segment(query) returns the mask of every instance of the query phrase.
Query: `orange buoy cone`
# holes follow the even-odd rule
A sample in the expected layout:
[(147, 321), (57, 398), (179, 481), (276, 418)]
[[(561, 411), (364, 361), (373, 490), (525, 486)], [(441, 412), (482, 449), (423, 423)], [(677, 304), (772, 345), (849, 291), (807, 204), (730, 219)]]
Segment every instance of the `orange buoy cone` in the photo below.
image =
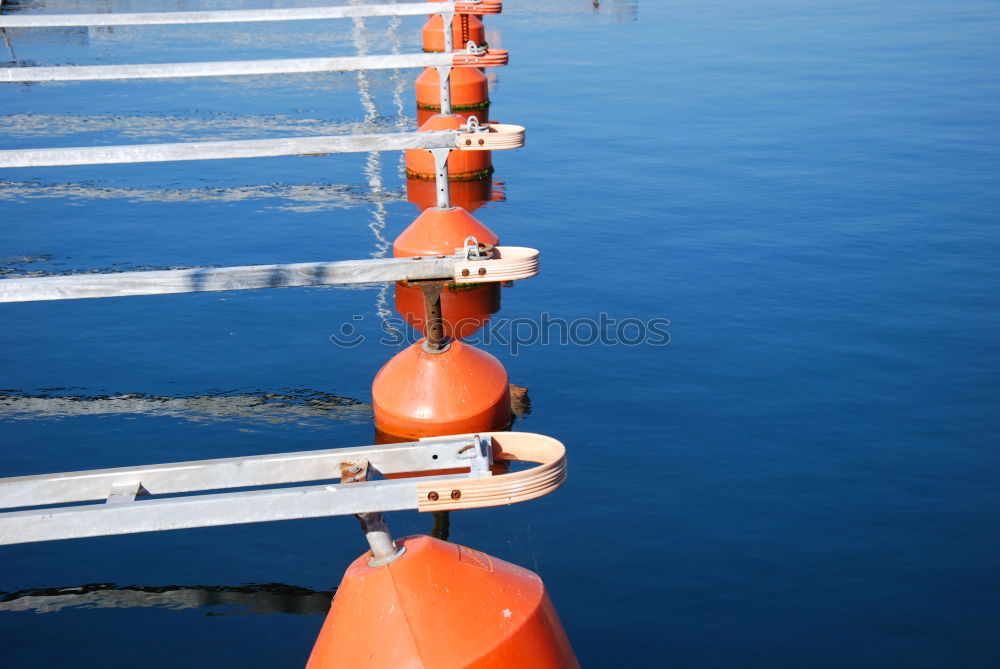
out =
[[(491, 201), (503, 201), (505, 197), (502, 181), (497, 183), (498, 188), (494, 189), (492, 175), (487, 175), (482, 179), (471, 181), (461, 181), (449, 182), (450, 198), (451, 204), (462, 207), (470, 213)], [(423, 179), (409, 178), (407, 182), (407, 199), (421, 211), (437, 204), (437, 188), (434, 182)]]
[[(457, 14), (452, 19), (453, 48), (457, 50), (465, 49), (470, 40), (478, 47), (486, 46), (484, 25), (478, 16), (466, 14)], [(423, 52), (445, 52), (445, 46), (443, 23), (443, 17), (439, 15), (432, 15), (424, 25), (422, 31), (422, 38)]]
[[(472, 67), (456, 67), (451, 69), (450, 84), (452, 113), (465, 117), (475, 116), (483, 121), (488, 117), (490, 105), (487, 76), (479, 69)], [(417, 77), (416, 85), (417, 123), (421, 126), (434, 115), (440, 113), (440, 77), (436, 68), (428, 67)]]
[(507, 429), (512, 420), (510, 391), (507, 373), (501, 363), (492, 355), (456, 340), (449, 342), (443, 350), (436, 352), (426, 350), (422, 339), (390, 359), (376, 375), (372, 385), (373, 405), (377, 440), (381, 443), (414, 440), (424, 437), (483, 431), (498, 431)]
[(428, 669), (572, 669), (580, 667), (557, 614), (540, 578), (530, 571), (475, 550), (423, 536), (412, 536), (400, 541), (406, 552), (385, 566), (369, 567), (370, 554), (363, 555), (348, 567), (308, 661), (306, 669), (385, 669), (402, 667)]
[[(452, 150), (448, 158), (448, 181), (467, 181), (484, 179), (492, 175), (491, 151), (470, 151)], [(406, 150), (406, 177), (434, 181), (436, 173), (434, 158), (430, 150), (422, 149)], [(456, 130), (466, 123), (466, 119), (458, 115), (447, 115), (435, 114), (420, 126), (418, 131), (423, 132), (447, 130)]]
[[(500, 241), (495, 234), (461, 207), (441, 208), (434, 207), (425, 210), (400, 235), (393, 244), (393, 257), (449, 255), (462, 248), (467, 237), (473, 236), (482, 244), (496, 245)], [(492, 314), (498, 312), (500, 305), (500, 285), (496, 283), (466, 284), (459, 285), (452, 283), (445, 286), (441, 293), (441, 314), (445, 337), (462, 338), (470, 336), (485, 324)], [(425, 334), (423, 293), (420, 288), (399, 281), (396, 286), (395, 299), (396, 310), (410, 325)]]

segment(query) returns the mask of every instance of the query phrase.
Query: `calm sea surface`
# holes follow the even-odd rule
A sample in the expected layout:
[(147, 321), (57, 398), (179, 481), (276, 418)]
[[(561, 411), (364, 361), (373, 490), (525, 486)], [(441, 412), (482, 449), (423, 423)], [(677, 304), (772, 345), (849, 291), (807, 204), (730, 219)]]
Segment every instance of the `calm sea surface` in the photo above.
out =
[[(493, 74), (493, 118), (528, 127), (527, 147), (494, 156), (497, 199), (475, 213), (506, 242), (543, 250), (543, 274), (504, 291), (497, 336), (487, 345), (531, 400), (514, 429), (556, 435), (570, 450), (570, 481), (553, 496), (516, 507), (454, 514), (451, 539), (533, 569), (543, 576), (582, 663), (586, 667), (841, 667), (992, 668), (1000, 666), (1000, 464), (997, 337), (1000, 200), (1000, 4), (974, 0), (604, 0), (506, 0), (502, 16), (487, 18), (488, 40), (511, 51), (511, 65)], [(369, 289), (309, 289), (15, 304), (0, 307), (0, 474), (5, 476), (364, 444), (372, 440), (370, 380), (398, 348), (378, 342), (387, 294)], [(342, 570), (366, 548), (352, 518), (336, 518), (0, 547), (0, 666), (295, 667), (304, 664)], [(191, 163), (4, 170), (0, 175), (0, 272), (6, 275), (332, 260), (378, 256), (418, 212), (407, 200), (398, 153)], [(0, 89), (2, 149), (396, 131), (413, 128), (413, 71), (224, 79), (3, 85)], [(236, 25), (7, 30), (3, 57), (19, 65), (135, 63), (417, 51), (421, 18)], [(543, 312), (561, 318), (669, 319), (669, 345), (503, 345), (503, 319), (540, 319)], [(111, 0), (100, 11), (260, 7), (261, 3)], [(8, 2), (4, 13), (96, 11), (90, 1)], [(399, 512), (388, 518), (395, 535), (430, 531), (430, 517)], [(355, 349), (338, 348), (328, 339), (349, 321), (367, 340)]]

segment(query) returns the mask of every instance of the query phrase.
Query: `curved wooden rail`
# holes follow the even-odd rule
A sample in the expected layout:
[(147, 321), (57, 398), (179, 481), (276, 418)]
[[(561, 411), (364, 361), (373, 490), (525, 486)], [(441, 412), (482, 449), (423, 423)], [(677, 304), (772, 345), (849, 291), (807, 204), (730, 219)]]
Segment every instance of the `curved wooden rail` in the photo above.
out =
[(483, 129), (488, 127), (488, 131), (477, 131), (459, 132), (455, 142), (458, 149), (465, 151), (481, 151), (514, 149), (523, 147), (525, 142), (525, 128), (519, 125), (490, 123), (487, 127), (482, 125)]
[(493, 257), (486, 260), (481, 259), (455, 263), (454, 270), (455, 283), (463, 283), (502, 282), (529, 278), (535, 276), (539, 272), (540, 260), (540, 254), (538, 250), (526, 247), (504, 246), (498, 246), (493, 248)]
[(455, 13), (480, 15), (489, 14), (499, 14), (502, 10), (502, 2), (499, 0), (483, 0), (480, 2), (465, 2), (459, 1), (455, 3)]
[(456, 67), (490, 67), (507, 65), (509, 61), (509, 52), (505, 49), (489, 49), (482, 53), (476, 53), (468, 51), (459, 51), (454, 53), (452, 64)]
[(418, 511), (446, 511), (508, 505), (530, 500), (550, 493), (562, 486), (567, 477), (567, 468), (565, 448), (561, 442), (548, 436), (532, 433), (500, 432), (477, 433), (482, 438), (492, 438), (494, 461), (511, 461), (534, 462), (540, 465), (523, 471), (481, 478), (442, 480), (417, 483)]

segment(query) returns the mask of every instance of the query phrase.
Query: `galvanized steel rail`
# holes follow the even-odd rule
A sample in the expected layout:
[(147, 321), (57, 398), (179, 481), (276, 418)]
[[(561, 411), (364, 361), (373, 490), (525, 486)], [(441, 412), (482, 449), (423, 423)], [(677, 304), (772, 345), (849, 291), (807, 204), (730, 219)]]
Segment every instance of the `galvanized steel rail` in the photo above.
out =
[(320, 6), (314, 7), (240, 10), (190, 11), (166, 12), (30, 15), (18, 14), (0, 16), (0, 27), (11, 28), (159, 25), (259, 22), (266, 22), (388, 16), (407, 16), (456, 13), (456, 4), (468, 5), (470, 3), (442, 2), (418, 2), (412, 3), (341, 6)]
[(0, 82), (18, 83), (31, 82), (111, 80), (126, 79), (214, 77), (329, 72), (430, 67), (450, 67), (467, 61), (472, 66), (505, 64), (506, 52), (499, 56), (500, 63), (488, 53), (458, 51), (451, 53), (436, 53), (308, 58), (149, 64), (77, 66), (51, 66), (0, 68)]
[[(0, 541), (0, 545), (199, 527), (411, 509), (431, 511), (508, 505), (536, 498), (558, 489), (566, 480), (565, 448), (561, 442), (543, 435), (527, 433), (487, 432), (422, 439), (418, 442), (175, 463), (0, 479), (0, 510)], [(495, 460), (539, 463), (530, 469), (493, 476), (490, 467)], [(456, 469), (458, 473), (436, 476), (415, 476), (411, 474)], [(371, 473), (402, 475), (390, 480), (370, 480)], [(220, 490), (272, 486), (248, 491), (224, 492)], [(320, 481), (324, 484), (288, 486), (292, 484)]]
[(477, 151), (514, 149), (524, 145), (525, 131), (524, 127), (508, 124), (479, 125), (471, 123), (457, 130), (384, 134), (337, 135), (289, 138), (158, 144), (4, 150), (0, 152), (0, 168), (133, 163), (313, 155), (323, 155), (336, 153), (407, 150), (412, 149)]
[(428, 259), (392, 258), (370, 260), (266, 265), (155, 271), (126, 272), (109, 274), (75, 274), (55, 276), (0, 279), (0, 303), (118, 297), (311, 286), (355, 284), (393, 281), (443, 279), (451, 277), (457, 258)]
[(320, 155), (351, 152), (389, 151), (418, 149), (455, 148), (459, 133), (454, 131), (382, 134), (337, 135), (271, 139), (108, 146), (41, 149), (20, 149), (0, 151), (0, 168), (132, 163), (270, 157), (300, 155)]
[(0, 303), (141, 296), (185, 293), (407, 281), (451, 281), (461, 284), (509, 281), (528, 278), (537, 274), (539, 267), (539, 254), (537, 250), (521, 247), (496, 247), (482, 255), (477, 241), (470, 237), (468, 246), (451, 256), (394, 258), (305, 263), (92, 274), (88, 273), (52, 276), (0, 279)]

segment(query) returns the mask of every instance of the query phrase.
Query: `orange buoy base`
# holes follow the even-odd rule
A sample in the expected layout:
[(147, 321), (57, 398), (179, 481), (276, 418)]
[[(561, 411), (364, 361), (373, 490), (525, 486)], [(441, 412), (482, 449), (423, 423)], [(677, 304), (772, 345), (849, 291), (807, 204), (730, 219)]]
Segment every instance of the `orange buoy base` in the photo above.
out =
[(380, 444), (394, 440), (416, 440), (423, 437), (483, 431), (498, 431), (507, 429), (512, 421), (510, 390), (507, 372), (499, 361), (490, 354), (457, 340), (449, 342), (448, 349), (433, 354), (425, 350), (421, 339), (389, 360), (376, 375), (372, 387), (374, 418)]
[(306, 669), (396, 669), (401, 667), (428, 669), (576, 669), (580, 666), (541, 579), (533, 572), (472, 549), (423, 536), (414, 536), (399, 541), (406, 549), (401, 557), (382, 567), (368, 567), (369, 553), (360, 557), (347, 569), (308, 661)]
[[(451, 70), (450, 83), (452, 112), (466, 119), (471, 116), (475, 116), (481, 121), (486, 121), (489, 117), (490, 104), (487, 77), (479, 68), (456, 67)], [(416, 84), (417, 123), (420, 127), (433, 115), (440, 113), (440, 78), (436, 68), (428, 67), (417, 77)]]
[[(492, 151), (470, 151), (452, 150), (448, 158), (448, 181), (471, 181), (488, 179), (492, 173)], [(410, 149), (405, 152), (406, 173), (407, 179), (421, 179), (434, 182), (436, 174), (434, 158), (430, 150), (420, 149)], [(466, 119), (462, 116), (454, 114), (449, 115), (435, 114), (419, 127), (418, 132), (449, 130), (456, 130), (466, 123)]]

